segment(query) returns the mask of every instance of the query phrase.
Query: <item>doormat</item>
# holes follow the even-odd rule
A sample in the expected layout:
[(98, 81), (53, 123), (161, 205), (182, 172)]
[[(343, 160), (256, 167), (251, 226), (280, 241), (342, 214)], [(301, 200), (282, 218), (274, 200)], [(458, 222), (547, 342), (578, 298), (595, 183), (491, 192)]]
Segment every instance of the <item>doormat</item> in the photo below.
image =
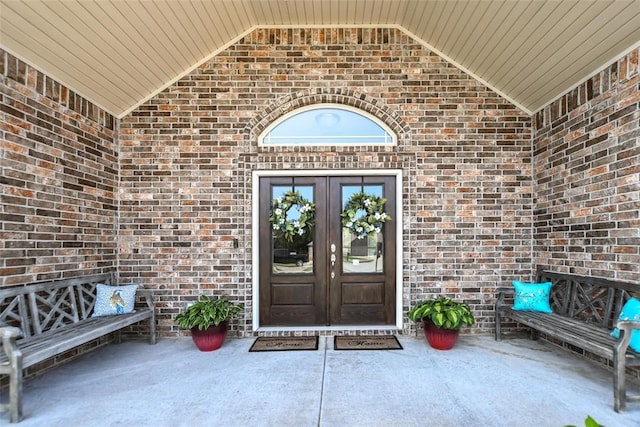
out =
[(396, 336), (390, 335), (386, 336), (334, 336), (334, 350), (402, 350), (403, 348)]
[(251, 352), (278, 351), (289, 351), (312, 350), (318, 350), (318, 336), (309, 336), (307, 337), (257, 337), (249, 350)]

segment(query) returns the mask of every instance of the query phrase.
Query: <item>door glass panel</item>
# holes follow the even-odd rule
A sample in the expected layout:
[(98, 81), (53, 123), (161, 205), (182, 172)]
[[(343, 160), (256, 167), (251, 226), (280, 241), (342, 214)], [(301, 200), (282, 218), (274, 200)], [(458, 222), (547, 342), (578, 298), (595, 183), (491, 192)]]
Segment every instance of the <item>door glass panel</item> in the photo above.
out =
[[(342, 228), (342, 271), (345, 273), (384, 273), (383, 252), (383, 230), (384, 224), (379, 227), (375, 227), (371, 230), (365, 230), (356, 226), (356, 231), (344, 226)], [(350, 200), (362, 192), (367, 196), (383, 197), (383, 185), (344, 185), (341, 190), (342, 210), (344, 212)], [(355, 218), (357, 224), (367, 217), (367, 212), (363, 209), (358, 209), (355, 213)]]
[(278, 274), (313, 274), (313, 240), (315, 225), (314, 190), (313, 186), (272, 186), (272, 201), (270, 215), (270, 222), (272, 226), (272, 272)]

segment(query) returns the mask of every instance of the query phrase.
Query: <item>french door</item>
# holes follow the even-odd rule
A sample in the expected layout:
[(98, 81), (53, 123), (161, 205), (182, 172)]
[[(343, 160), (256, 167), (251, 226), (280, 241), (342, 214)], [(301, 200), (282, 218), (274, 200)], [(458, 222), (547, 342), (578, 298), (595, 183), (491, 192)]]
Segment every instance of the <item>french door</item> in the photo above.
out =
[[(395, 176), (304, 176), (300, 177), (261, 177), (259, 183), (259, 311), (260, 326), (395, 325), (396, 289), (396, 260), (395, 223), (398, 219), (392, 214), (396, 205)], [(363, 206), (378, 202), (377, 214), (385, 218), (377, 224)], [(358, 228), (368, 220), (374, 225)], [(352, 214), (351, 221), (345, 212), (350, 210)]]

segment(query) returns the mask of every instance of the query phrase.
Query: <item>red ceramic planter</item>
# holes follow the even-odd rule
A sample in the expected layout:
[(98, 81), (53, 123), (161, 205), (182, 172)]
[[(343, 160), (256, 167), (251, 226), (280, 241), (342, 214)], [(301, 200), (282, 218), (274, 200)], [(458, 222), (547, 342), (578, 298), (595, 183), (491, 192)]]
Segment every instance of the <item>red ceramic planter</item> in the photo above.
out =
[(219, 349), (222, 345), (226, 337), (228, 322), (224, 321), (217, 326), (212, 326), (204, 330), (200, 330), (197, 328), (192, 328), (191, 333), (193, 341), (200, 351), (213, 351)]
[(459, 333), (459, 329), (445, 329), (437, 327), (431, 320), (423, 320), (423, 327), (425, 336), (429, 344), (434, 348), (440, 350), (449, 350), (454, 346), (458, 338)]

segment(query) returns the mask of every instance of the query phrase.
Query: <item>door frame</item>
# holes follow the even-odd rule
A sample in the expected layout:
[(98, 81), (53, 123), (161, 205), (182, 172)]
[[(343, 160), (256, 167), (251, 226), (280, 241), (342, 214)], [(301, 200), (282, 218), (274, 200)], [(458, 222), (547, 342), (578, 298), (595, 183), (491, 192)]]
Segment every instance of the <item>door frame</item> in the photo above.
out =
[(402, 329), (403, 273), (403, 239), (402, 230), (403, 218), (402, 214), (403, 198), (402, 188), (403, 180), (403, 174), (401, 169), (389, 169), (303, 170), (287, 169), (289, 170), (252, 170), (252, 227), (251, 231), (252, 241), (252, 259), (251, 266), (252, 288), (252, 331), (271, 331), (310, 330), (322, 331), (356, 329), (368, 329), (368, 325), (348, 326), (311, 326), (289, 327), (261, 327), (259, 323), (259, 292), (260, 288), (259, 277), (259, 181), (262, 177), (301, 176), (391, 176), (395, 177), (396, 195), (396, 206), (392, 208), (391, 216), (395, 215), (396, 251), (396, 317), (395, 326), (385, 326), (371, 325), (378, 329)]

